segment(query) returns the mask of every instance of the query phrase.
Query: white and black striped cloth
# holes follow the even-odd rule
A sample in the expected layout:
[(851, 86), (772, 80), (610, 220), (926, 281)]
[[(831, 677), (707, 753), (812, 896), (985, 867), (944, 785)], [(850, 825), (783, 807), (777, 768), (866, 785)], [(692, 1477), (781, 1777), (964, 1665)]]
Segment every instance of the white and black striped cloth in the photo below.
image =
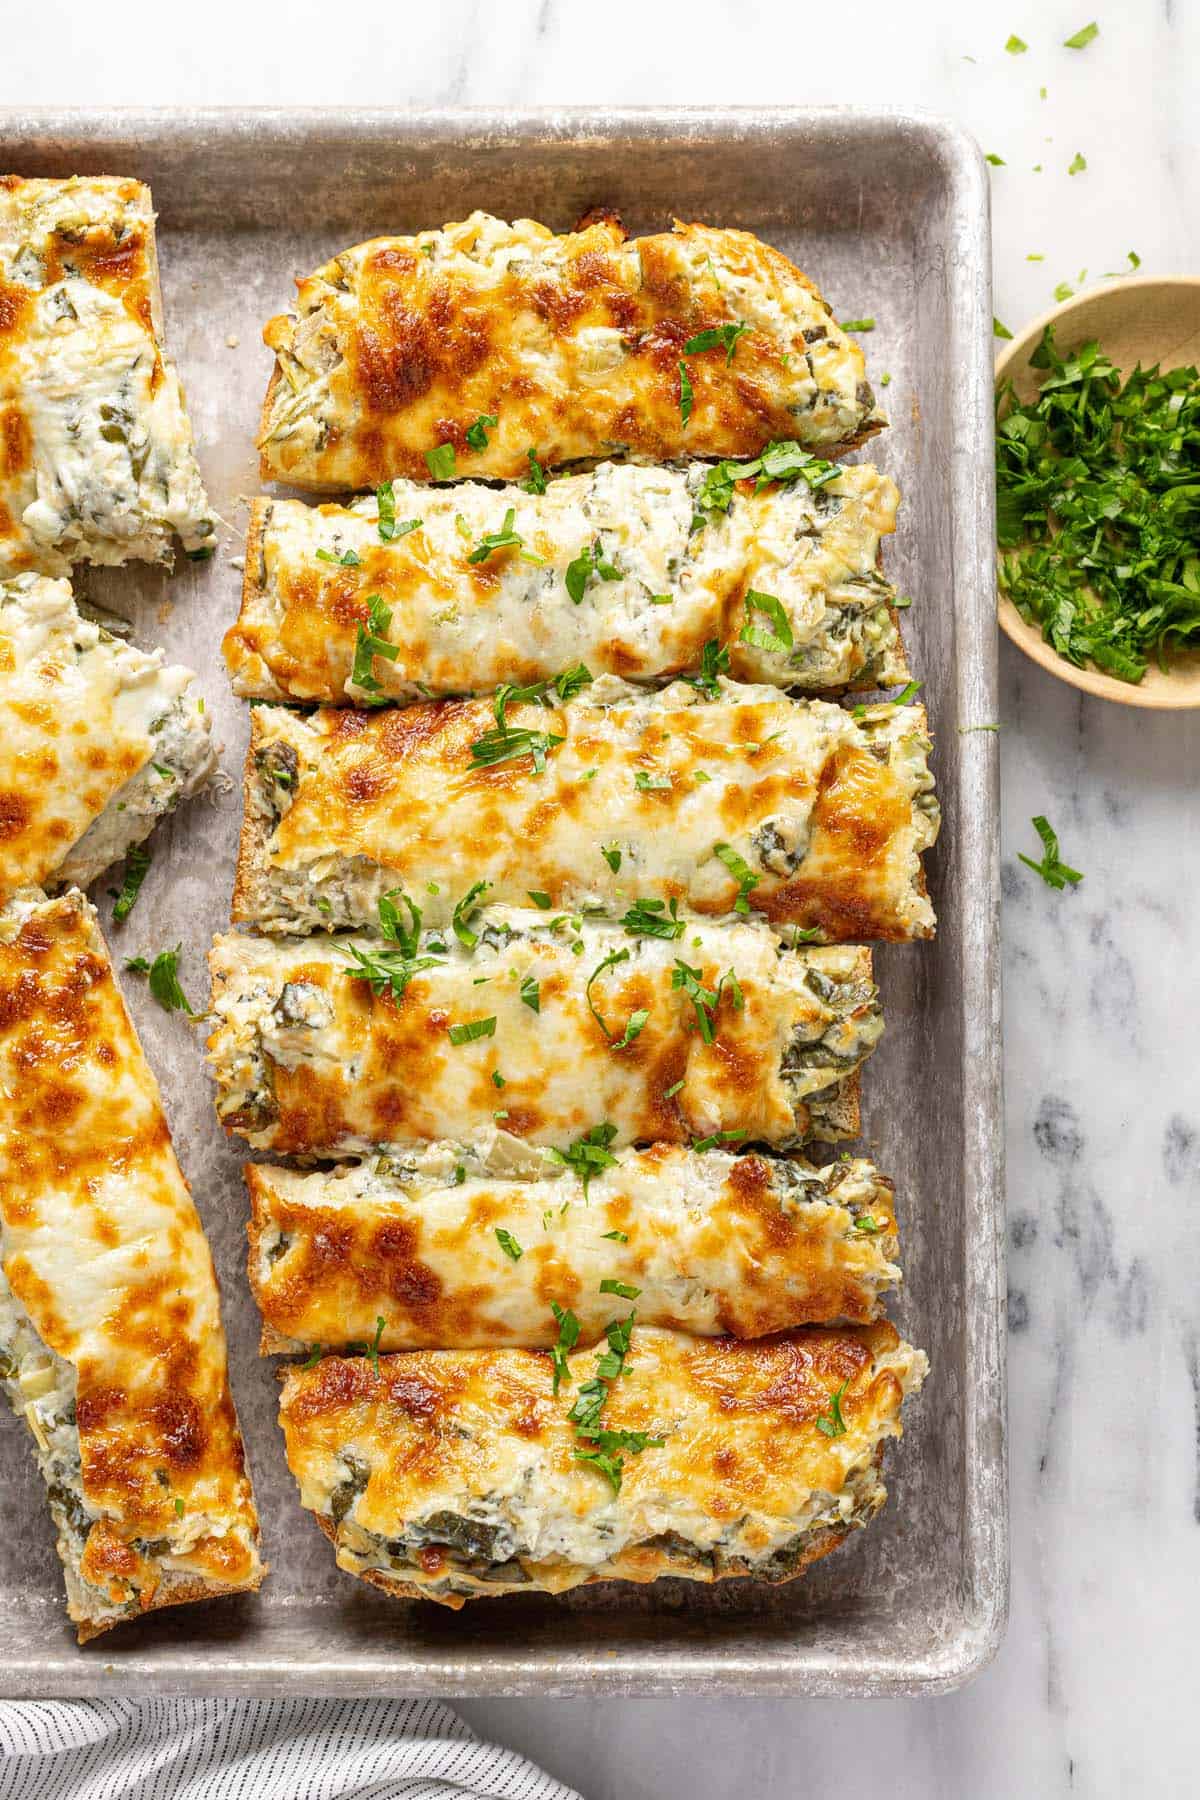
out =
[(512, 1750), (482, 1742), (458, 1716), (440, 1702), (418, 1700), (115, 1700), (0, 1703), (0, 1800), (356, 1800), (580, 1800), (579, 1796)]

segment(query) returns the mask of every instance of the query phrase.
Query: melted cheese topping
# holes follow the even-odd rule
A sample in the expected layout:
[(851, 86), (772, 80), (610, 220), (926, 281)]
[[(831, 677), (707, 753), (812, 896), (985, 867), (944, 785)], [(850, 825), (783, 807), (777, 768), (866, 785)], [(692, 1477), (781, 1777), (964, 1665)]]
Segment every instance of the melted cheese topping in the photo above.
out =
[[(398, 885), (419, 896), (431, 924), (447, 925), (456, 899), (476, 880), (490, 883), (489, 900), (516, 903), (539, 891), (556, 907), (622, 911), (638, 898), (674, 899), (703, 915), (732, 912), (741, 885), (716, 848), (741, 859), (754, 882), (749, 903), (773, 922), (795, 924), (835, 941), (929, 937), (935, 927), (919, 859), (938, 831), (924, 714), (919, 707), (874, 706), (859, 720), (837, 705), (787, 700), (772, 689), (723, 683), (716, 703), (683, 682), (647, 697), (604, 679), (567, 706), (509, 705), (506, 724), (563, 740), (548, 747), (541, 775), (530, 752), (485, 766), (473, 764), (471, 746), (496, 725), (488, 701), (447, 701), (373, 713), (324, 711), (306, 718), (271, 706), (255, 708), (246, 775), (246, 810), (234, 899), (234, 920), (287, 930), (374, 923), (379, 896)], [(620, 868), (612, 870), (601, 847), (621, 849)]]
[(9, 1296), (0, 1313), (9, 1377), (50, 1369), (51, 1426), (70, 1432), (76, 1461), (73, 1491), (52, 1501), (75, 1522), (59, 1543), (69, 1570), (72, 1614), (89, 1634), (129, 1615), (180, 1599), (256, 1586), (261, 1578), (255, 1513), (226, 1372), (225, 1346), (211, 1257), (169, 1137), (157, 1090), (122, 1002), (92, 908), (76, 891), (56, 901), (15, 902), (0, 917), (0, 1258)]
[[(888, 584), (878, 570), (881, 535), (895, 530), (896, 486), (869, 465), (852, 466), (815, 490), (802, 480), (757, 493), (751, 480), (739, 484), (727, 513), (696, 511), (706, 468), (696, 463), (685, 470), (605, 463), (589, 473), (552, 480), (541, 496), (470, 482), (437, 491), (393, 483), (396, 525), (419, 524), (381, 542), (377, 499), (312, 508), (294, 500), (254, 502), (241, 612), (223, 647), (237, 693), (255, 697), (340, 703), (376, 693), (397, 700), (547, 680), (581, 661), (593, 672), (646, 681), (698, 669), (706, 642), (727, 643), (734, 677), (811, 691), (886, 686), (909, 678)], [(354, 683), (356, 645), (369, 626), (372, 599), (392, 613), (384, 636), (397, 653), (371, 657), (365, 666), (376, 691)], [(509, 514), (521, 544), (479, 556), (486, 535), (496, 533)], [(776, 600), (787, 619), (786, 640), (769, 614), (746, 605), (747, 590)], [(567, 587), (581, 555), (600, 560), (576, 601)]]
[(807, 1322), (874, 1319), (883, 1293), (899, 1281), (892, 1188), (867, 1161), (838, 1162), (820, 1171), (800, 1162), (665, 1147), (625, 1152), (587, 1183), (548, 1158), (529, 1159), (523, 1173), (497, 1177), (460, 1145), (444, 1143), (404, 1159), (310, 1175), (250, 1164), (245, 1171), (252, 1201), (250, 1281), (265, 1322), (264, 1351), (374, 1340), (380, 1317), (379, 1349), (550, 1346), (559, 1333), (549, 1300), (575, 1311), (585, 1344), (601, 1337), (615, 1303), (599, 1286), (606, 1279), (636, 1289), (638, 1320), (702, 1335), (760, 1336)]
[(148, 834), (160, 817), (208, 783), (217, 766), (208, 721), (188, 668), (165, 664), (162, 650), (147, 654), (113, 637), (78, 613), (68, 583), (26, 574), (0, 583), (0, 896), (25, 886), (70, 880), (84, 886)]
[[(885, 424), (866, 381), (862, 351), (842, 331), (815, 287), (779, 252), (747, 233), (676, 222), (672, 232), (627, 242), (619, 225), (606, 219), (562, 237), (529, 220), (506, 223), (478, 212), (467, 220), (411, 238), (380, 238), (351, 248), (299, 283), (298, 311), (271, 319), (263, 337), (278, 359), (264, 408), (260, 442), (262, 475), (308, 488), (361, 489), (398, 476), (428, 481), (427, 451), (454, 445), (460, 474), (509, 480), (527, 475), (530, 446), (547, 465), (618, 454), (649, 462), (756, 454), (769, 439), (796, 439), (809, 447), (850, 446)], [(724, 343), (685, 353), (687, 342), (725, 326), (745, 326), (729, 357)], [(472, 427), (484, 414), (494, 416), (485, 447)], [(687, 419), (680, 363), (685, 361), (693, 397)]]
[(165, 360), (150, 193), (141, 183), (107, 178), (44, 180), (0, 177), (0, 575), (28, 569), (65, 574), (73, 562), (170, 561), (173, 532), (191, 555), (211, 555), (214, 528), (196, 461), (182, 387), (174, 367)]
[[(471, 917), (468, 933), (480, 940), (470, 951), (445, 934), (426, 932), (414, 946), (417, 966), (397, 999), (387, 985), (363, 979), (353, 954), (377, 956), (382, 946), (362, 939), (287, 942), (235, 935), (218, 938), (212, 953), (214, 1031), (208, 1046), (218, 1085), (217, 1114), (256, 1147), (291, 1155), (356, 1153), (377, 1146), (454, 1136), (471, 1142), (500, 1116), (509, 1135), (564, 1148), (601, 1119), (613, 1127), (615, 1142), (688, 1142), (728, 1130), (776, 1146), (857, 1135), (857, 1104), (840, 1085), (872, 1050), (883, 1029), (868, 950), (835, 948), (788, 952), (763, 925), (691, 923), (678, 940), (628, 936), (619, 925), (553, 923), (532, 909), (493, 908)], [(482, 1018), (494, 1021), (486, 1036), (455, 1043), (454, 1028)], [(681, 981), (689, 969), (706, 994), (697, 1004)]]
[[(581, 1443), (566, 1415), (581, 1384), (594, 1377), (597, 1357), (590, 1349), (570, 1356), (568, 1380), (555, 1396), (549, 1355), (530, 1350), (417, 1351), (380, 1360), (328, 1358), (312, 1367), (289, 1370), (280, 1407), (288, 1458), (305, 1504), (335, 1541), (339, 1566), (395, 1592), (460, 1604), (464, 1597), (522, 1588), (559, 1592), (584, 1582), (615, 1577), (645, 1582), (669, 1572), (707, 1581), (739, 1573), (784, 1580), (868, 1520), (887, 1498), (877, 1471), (882, 1442), (900, 1434), (901, 1400), (923, 1380), (927, 1360), (884, 1322), (855, 1328), (810, 1327), (753, 1342), (699, 1339), (652, 1327), (635, 1327), (626, 1363), (603, 1412), (604, 1428), (662, 1437), (663, 1445), (625, 1454), (620, 1492), (574, 1454)], [(834, 1393), (845, 1429), (830, 1435), (820, 1424), (835, 1425)]]

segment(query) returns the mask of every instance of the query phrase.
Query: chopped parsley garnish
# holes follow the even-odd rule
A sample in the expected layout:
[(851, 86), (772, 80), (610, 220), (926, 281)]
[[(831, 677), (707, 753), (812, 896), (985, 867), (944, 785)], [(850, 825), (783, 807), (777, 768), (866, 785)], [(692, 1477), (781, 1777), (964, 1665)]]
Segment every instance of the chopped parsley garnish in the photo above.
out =
[(635, 786), (640, 792), (669, 790), (672, 785), (671, 776), (655, 775), (640, 769), (635, 772)]
[(1127, 259), (1130, 265), (1128, 270), (1108, 271), (1104, 273), (1104, 279), (1120, 279), (1136, 271), (1141, 265), (1141, 257), (1132, 250), (1127, 253)]
[(503, 1088), (506, 1084), (506, 1080), (499, 1070), (493, 1070), (491, 1077), (492, 1083), (498, 1090)]
[(703, 985), (702, 971), (691, 967), (680, 959), (676, 959), (672, 976), (672, 990), (683, 989), (692, 1004), (702, 1040), (707, 1045), (712, 1044), (714, 1037), (714, 1018), (719, 999), (719, 990), (710, 990)]
[(826, 1437), (835, 1438), (846, 1434), (847, 1428), (842, 1412), (841, 1403), (849, 1382), (845, 1381), (831, 1394), (827, 1411), (818, 1415), (816, 1422), (818, 1428)]
[(613, 873), (620, 871), (622, 860), (622, 850), (616, 846), (601, 846), (601, 854)]
[(719, 1131), (704, 1138), (694, 1140), (691, 1146), (692, 1150), (697, 1153), (705, 1153), (723, 1143), (733, 1142), (744, 1138), (748, 1135), (746, 1129), (734, 1129), (736, 1130)]
[(629, 1242), (628, 1234), (619, 1229), (614, 1229), (603, 1234), (602, 1235), (604, 1239), (625, 1243)]
[(620, 1036), (611, 1031), (592, 999), (591, 991), (594, 983), (607, 969), (627, 961), (632, 953), (625, 948), (613, 952), (599, 964), (589, 977), (585, 987), (585, 996), (589, 1009), (612, 1047), (616, 1050), (624, 1049), (637, 1038), (649, 1018), (649, 1010), (637, 1009), (632, 1013)]
[(530, 447), (526, 453), (530, 468), (530, 473), (526, 480), (521, 484), (525, 491), (537, 495), (544, 494), (547, 490), (547, 483), (545, 473), (539, 462), (535, 447)]
[(993, 166), (1006, 166), (1005, 160), (995, 153), (987, 153), (985, 157), (986, 162)]
[(182, 1518), (185, 1511), (185, 1504), (182, 1497), (176, 1496), (173, 1503), (176, 1516)]
[(1080, 172), (1086, 171), (1088, 165), (1086, 159), (1083, 154), (1077, 151), (1070, 164), (1067, 171), (1069, 176), (1073, 176)]
[(1026, 42), (1014, 33), (1010, 35), (1005, 45), (1005, 50), (1012, 55), (1024, 53), (1029, 49)]
[(472, 886), (455, 907), (452, 916), (452, 929), (456, 938), (467, 950), (473, 950), (478, 942), (478, 936), (469, 927), (469, 919), (480, 903), (481, 897), (492, 884), (486, 880), (481, 880)]
[(500, 1246), (507, 1257), (514, 1262), (519, 1261), (524, 1253), (520, 1244), (510, 1232), (503, 1228), (496, 1228), (495, 1235)]
[(729, 844), (721, 843), (714, 845), (712, 854), (722, 862), (738, 885), (738, 891), (733, 910), (742, 915), (747, 915), (750, 910), (748, 896), (757, 884), (759, 879), (742, 857)]
[(720, 348), (725, 349), (727, 365), (732, 363), (739, 338), (750, 328), (746, 323), (739, 321), (724, 324), (718, 327), (704, 330), (684, 343), (684, 355), (697, 354)]
[[(381, 541), (386, 542), (392, 541), (397, 535), (396, 512), (393, 485), (388, 481), (379, 485), (376, 489), (378, 515), (377, 524), (378, 535)], [(359, 561), (356, 556), (353, 561)]]
[(1064, 40), (1064, 47), (1078, 50), (1084, 48), (1094, 40), (1099, 34), (1099, 28), (1097, 22), (1091, 22)]
[(612, 1294), (625, 1299), (633, 1300), (638, 1298), (643, 1290), (614, 1278), (603, 1278), (599, 1285), (599, 1293), (604, 1294)]
[(621, 572), (613, 563), (604, 557), (599, 538), (593, 544), (585, 546), (576, 558), (568, 564), (565, 574), (565, 584), (570, 598), (577, 605), (581, 603), (589, 580), (595, 575), (606, 581), (621, 580)]
[(523, 1003), (536, 1013), (540, 1014), (540, 984), (534, 976), (526, 976), (520, 983), (520, 998)]
[(519, 755), (532, 754), (536, 774), (544, 773), (546, 754), (566, 740), (561, 735), (508, 726), (505, 710), (509, 704), (539, 702), (550, 706), (548, 691), (551, 687), (564, 705), (594, 680), (590, 670), (581, 662), (563, 671), (551, 682), (540, 682), (524, 687), (502, 684), (497, 690), (494, 701), (496, 727), (473, 742), (471, 749), (475, 766), (488, 766)]
[(565, 703), (576, 697), (582, 689), (593, 682), (594, 678), (586, 665), (581, 662), (559, 673), (551, 683), (560, 700)]
[(360, 620), (358, 624), (351, 679), (352, 684), (364, 692), (372, 694), (379, 692), (381, 684), (373, 675), (373, 658), (379, 656), (394, 663), (399, 655), (399, 647), (387, 640), (385, 635), (391, 625), (392, 611), (377, 594), (367, 597), (368, 620), (366, 625)]
[(694, 397), (694, 392), (689, 372), (685, 363), (681, 359), (678, 364), (680, 380), (680, 413), (683, 429), (688, 426), (693, 409)]
[(456, 453), (453, 443), (444, 443), (425, 453), (425, 460), (431, 476), (436, 481), (450, 481), (456, 478)]
[(642, 1431), (598, 1429), (579, 1433), (591, 1447), (585, 1449), (577, 1447), (573, 1453), (576, 1460), (593, 1466), (606, 1478), (615, 1496), (620, 1493), (623, 1479), (624, 1459), (620, 1452), (638, 1454), (648, 1447), (661, 1447), (665, 1440)]
[(759, 457), (742, 462), (724, 460), (709, 469), (696, 496), (693, 529), (703, 525), (706, 513), (724, 513), (730, 510), (737, 481), (755, 478), (757, 493), (773, 482), (789, 484), (802, 478), (814, 492), (844, 472), (839, 465), (814, 455), (794, 440), (775, 440), (768, 444)]
[(496, 1016), (484, 1017), (449, 1026), (448, 1034), (451, 1044), (458, 1046), (485, 1038), (492, 1038), (495, 1034)]
[[(581, 1441), (574, 1451), (575, 1459), (593, 1466), (609, 1483), (615, 1495), (620, 1492), (624, 1466), (623, 1453), (639, 1454), (647, 1447), (658, 1447), (665, 1441), (642, 1431), (608, 1430), (600, 1422), (613, 1385), (624, 1372), (630, 1348), (635, 1313), (631, 1312), (624, 1320), (612, 1320), (606, 1328), (607, 1349), (598, 1355), (594, 1378), (581, 1384), (576, 1398), (567, 1415)], [(578, 1337), (578, 1322), (552, 1302), (553, 1312), (560, 1325), (560, 1345), (566, 1320), (575, 1321), (574, 1343)], [(554, 1392), (558, 1391), (560, 1377), (568, 1372), (556, 1346)], [(602, 1291), (619, 1291), (621, 1284), (602, 1285)]]
[(477, 767), (491, 766), (516, 757), (527, 755), (532, 757), (534, 773), (540, 775), (545, 771), (547, 754), (566, 740), (562, 735), (508, 725), (504, 717), (505, 699), (512, 699), (514, 691), (502, 689), (496, 699), (497, 726), (474, 741), (471, 746), (472, 762)]
[[(786, 611), (777, 597), (748, 588), (745, 597), (746, 620), (739, 634), (740, 640), (749, 645), (774, 653), (787, 653), (794, 647), (794, 636)], [(769, 630), (752, 622), (750, 616), (752, 611), (760, 612), (770, 619), (774, 630)]]
[(181, 987), (178, 976), (178, 960), (182, 947), (181, 943), (173, 949), (158, 953), (151, 963), (145, 956), (126, 960), (125, 967), (128, 971), (147, 975), (151, 995), (165, 1011), (181, 1011), (193, 1017), (193, 1011)]
[(112, 916), (114, 924), (121, 924), (128, 916), (136, 902), (152, 860), (150, 852), (139, 846), (132, 846), (127, 853), (125, 861), (125, 873), (121, 889), (116, 895)]
[(1095, 340), (1060, 356), (1051, 326), (1029, 361), (1043, 375), (1040, 391), (1025, 405), (1006, 382), (997, 399), (997, 514), (1000, 588), (1060, 655), (1080, 667), (1090, 661), (1109, 674), (1132, 684), (1141, 680), (1152, 654), (1165, 670), (1172, 648), (1200, 643), (1200, 488), (1200, 378), (1195, 367), (1137, 368), (1124, 380)]
[(539, 564), (545, 559), (523, 548), (524, 540), (514, 529), (515, 508), (508, 508), (505, 514), (501, 528), (495, 532), (484, 534), (479, 543), (470, 553), (467, 560), (473, 566), (487, 561), (493, 553), (510, 548), (517, 549), (524, 560)]
[(541, 891), (527, 890), (528, 897), (539, 910), (549, 910), (553, 904), (550, 895)]
[(347, 941), (342, 947), (352, 966), (347, 972), (352, 979), (366, 980), (377, 995), (387, 990), (396, 1001), (402, 998), (412, 978), (426, 969), (442, 966), (440, 958), (431, 955), (419, 956), (403, 949), (373, 949)]
[(719, 677), (729, 674), (730, 658), (728, 649), (720, 645), (718, 639), (708, 639), (702, 648), (700, 671), (695, 677), (683, 676), (683, 680), (705, 694), (711, 700), (720, 699)]
[(1082, 874), (1060, 861), (1058, 838), (1044, 815), (1038, 815), (1031, 820), (1044, 846), (1044, 856), (1040, 862), (1036, 862), (1022, 853), (1018, 853), (1019, 859), (1040, 876), (1048, 886), (1061, 891), (1069, 884), (1074, 885), (1083, 879)]
[(852, 332), (861, 333), (874, 331), (876, 322), (872, 316), (853, 320), (839, 322), (841, 330), (845, 332)]
[(670, 1100), (681, 1091), (684, 1085), (684, 1079), (682, 1077), (663, 1092), (663, 1100)]
[(564, 1151), (552, 1147), (549, 1153), (552, 1159), (565, 1165), (581, 1180), (586, 1200), (591, 1179), (605, 1169), (617, 1166), (617, 1158), (611, 1154), (608, 1147), (617, 1136), (617, 1126), (605, 1122), (591, 1128)]
[[(400, 889), (393, 889), (381, 896), (378, 903), (378, 913), (381, 934), (387, 941), (398, 944), (406, 956), (414, 956), (417, 952), (422, 922), (422, 910)], [(403, 924), (396, 900), (408, 910), (408, 925)]]
[[(379, 1348), (385, 1324), (384, 1316), (377, 1315), (376, 1328), (373, 1340), (369, 1343), (358, 1341), (347, 1343), (345, 1347), (345, 1355), (363, 1355), (372, 1364), (376, 1378), (380, 1378), (381, 1372), (380, 1367)], [(319, 1345), (315, 1348), (319, 1351)]]
[(853, 1224), (854, 1230), (867, 1235), (878, 1235), (882, 1229), (882, 1223), (871, 1214), (862, 1214), (855, 1217)]
[(316, 550), (316, 558), (325, 562), (344, 567), (355, 567), (360, 566), (360, 559), (354, 549), (348, 549), (342, 553), (334, 553), (321, 547)]
[(812, 943), (818, 941), (821, 935), (819, 927), (803, 928), (795, 926), (792, 932), (792, 949), (803, 943)]
[(488, 448), (489, 440), (487, 434), (488, 428), (495, 428), (498, 424), (498, 416), (489, 414), (480, 414), (465, 433), (465, 441), (474, 452), (482, 452)]
[(580, 1323), (576, 1315), (569, 1309), (563, 1309), (557, 1302), (551, 1301), (551, 1311), (559, 1327), (557, 1341), (552, 1348), (553, 1370), (553, 1393), (557, 1396), (562, 1380), (569, 1380), (568, 1354), (576, 1346), (580, 1333)]
[(993, 336), (998, 339), (1009, 340), (1013, 339), (1013, 333), (997, 318), (993, 316)]
[(898, 706), (907, 706), (912, 704), (924, 684), (919, 680), (911, 680), (893, 699), (891, 703)]
[(668, 911), (666, 903), (659, 899), (638, 899), (627, 911), (621, 921), (628, 935), (642, 935), (667, 940), (676, 940), (683, 936), (686, 923), (678, 918), (678, 901), (672, 897)]

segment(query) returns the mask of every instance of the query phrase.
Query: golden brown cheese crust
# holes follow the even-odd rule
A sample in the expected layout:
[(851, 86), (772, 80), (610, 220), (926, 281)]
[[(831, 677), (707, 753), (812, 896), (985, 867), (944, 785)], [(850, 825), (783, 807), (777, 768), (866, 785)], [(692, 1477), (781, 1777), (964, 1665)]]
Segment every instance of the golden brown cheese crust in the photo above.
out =
[[(375, 923), (379, 895), (398, 885), (428, 901), (427, 922), (448, 925), (451, 905), (478, 879), (490, 882), (489, 901), (520, 903), (537, 890), (555, 907), (622, 911), (639, 898), (656, 897), (714, 917), (733, 911), (740, 884), (716, 850), (722, 844), (745, 863), (754, 879), (749, 903), (775, 925), (796, 925), (832, 942), (931, 937), (934, 925), (919, 857), (938, 831), (922, 708), (878, 707), (860, 722), (835, 705), (787, 700), (771, 689), (724, 684), (719, 702), (700, 703), (694, 690), (679, 684), (655, 696), (610, 704), (510, 705), (506, 724), (561, 738), (539, 776), (528, 753), (482, 767), (472, 761), (472, 745), (496, 725), (486, 700), (447, 701), (379, 712), (324, 711), (305, 718), (268, 706), (254, 710), (245, 779), (245, 811), (233, 905), (233, 919), (283, 930)], [(600, 850), (613, 843), (624, 847), (620, 870), (611, 870)]]
[[(770, 439), (797, 439), (809, 446), (848, 448), (881, 427), (859, 348), (841, 331), (817, 289), (781, 253), (747, 233), (676, 222), (672, 231), (627, 243), (621, 225), (608, 217), (561, 238), (529, 220), (508, 225), (477, 212), (471, 219), (416, 238), (381, 238), (356, 246), (299, 283), (298, 314), (271, 319), (263, 337), (278, 358), (263, 411), (260, 441), (262, 477), (314, 489), (362, 489), (397, 476), (429, 480), (426, 452), (452, 444), (461, 474), (509, 480), (527, 475), (530, 446), (546, 466), (623, 452), (643, 461), (755, 455)], [(725, 326), (746, 326), (728, 359), (725, 344), (685, 353), (686, 343)], [(472, 447), (466, 433), (485, 414), (496, 417), (485, 448)], [(685, 362), (693, 395), (687, 419), (681, 366)]]
[[(580, 1442), (567, 1414), (578, 1387), (596, 1373), (593, 1352), (574, 1353), (561, 1392), (554, 1394), (551, 1357), (539, 1351), (416, 1351), (373, 1361), (332, 1357), (285, 1374), (280, 1414), (289, 1462), (305, 1504), (337, 1547), (339, 1566), (393, 1592), (458, 1606), (473, 1593), (564, 1589), (612, 1577), (644, 1583), (672, 1573), (704, 1581), (757, 1572), (785, 1580), (841, 1541), (846, 1526), (865, 1523), (886, 1496), (873, 1477), (883, 1439), (899, 1435), (903, 1395), (920, 1384), (925, 1362), (886, 1322), (857, 1327), (810, 1327), (750, 1342), (704, 1339), (639, 1325), (604, 1412), (605, 1428), (663, 1438), (663, 1444), (625, 1455), (620, 1495), (574, 1454)], [(410, 1536), (426, 1519), (497, 1517), (507, 1507), (508, 1569), (482, 1581), (457, 1568), (450, 1548)], [(337, 1518), (333, 1498), (348, 1465), (365, 1471)], [(866, 1485), (866, 1503), (838, 1521), (838, 1498)], [(409, 1533), (413, 1548), (398, 1555), (389, 1547)], [(791, 1550), (785, 1566), (771, 1560), (783, 1543)], [(844, 1430), (836, 1429), (835, 1393)]]
[(316, 1343), (335, 1348), (376, 1339), (384, 1351), (429, 1347), (549, 1347), (558, 1337), (551, 1298), (576, 1312), (584, 1344), (597, 1340), (612, 1314), (613, 1300), (599, 1285), (606, 1280), (638, 1289), (638, 1320), (703, 1335), (763, 1336), (805, 1323), (877, 1318), (881, 1296), (898, 1278), (893, 1188), (868, 1162), (839, 1162), (820, 1172), (802, 1163), (658, 1146), (622, 1154), (587, 1185), (563, 1168), (499, 1177), (462, 1162), (463, 1176), (424, 1174), (420, 1157), (391, 1175), (366, 1164), (312, 1174), (251, 1164), (245, 1171), (251, 1202), (249, 1276), (264, 1321), (263, 1352)]
[[(83, 1502), (96, 1517), (81, 1557), (81, 1574), (113, 1604), (134, 1613), (187, 1599), (259, 1586), (257, 1522), (228, 1380), (215, 1272), (190, 1193), (174, 1156), (156, 1085), (125, 1010), (92, 909), (77, 891), (36, 907), (0, 935), (0, 1083), (7, 1098), (0, 1138), (0, 1200), (4, 1275), (42, 1342), (74, 1369)], [(84, 1638), (117, 1620), (78, 1614)]]
[[(532, 909), (492, 909), (473, 918), (472, 931), (494, 934), (466, 955), (450, 946), (442, 960), (412, 976), (399, 999), (356, 976), (346, 945), (378, 949), (362, 939), (285, 941), (232, 934), (217, 939), (210, 957), (216, 1027), (208, 1043), (222, 1121), (258, 1148), (296, 1156), (341, 1154), (452, 1136), (471, 1141), (491, 1128), (500, 1109), (507, 1133), (564, 1149), (600, 1118), (612, 1124), (616, 1144), (652, 1141), (686, 1143), (728, 1131), (777, 1146), (856, 1135), (857, 1094), (838, 1085), (872, 1049), (881, 1030), (867, 949), (784, 951), (764, 927), (693, 925), (686, 942), (627, 937), (620, 928), (591, 925), (554, 934)], [(716, 998), (706, 1043), (694, 1003), (678, 980), (681, 959)], [(490, 1036), (456, 1043), (454, 1025), (481, 1015), (495, 1020)], [(645, 1015), (634, 1037), (623, 1042), (629, 1021)]]

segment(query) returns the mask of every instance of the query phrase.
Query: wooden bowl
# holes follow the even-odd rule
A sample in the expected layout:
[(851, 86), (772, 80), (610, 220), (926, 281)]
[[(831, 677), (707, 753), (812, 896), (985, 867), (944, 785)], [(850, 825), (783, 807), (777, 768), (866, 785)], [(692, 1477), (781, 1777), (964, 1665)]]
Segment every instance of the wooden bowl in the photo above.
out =
[[(998, 353), (995, 370), (997, 383), (1011, 378), (1019, 397), (1026, 402), (1038, 391), (1038, 372), (1027, 366), (1047, 323), (1054, 323), (1058, 349), (1062, 354), (1094, 338), (1123, 375), (1140, 363), (1145, 367), (1159, 362), (1164, 368), (1200, 363), (1200, 277), (1125, 277), (1086, 291), (1039, 317)], [(1174, 654), (1169, 674), (1164, 675), (1153, 661), (1139, 684), (1127, 683), (1090, 666), (1080, 668), (1058, 655), (1037, 627), (1026, 622), (1006, 594), (999, 595), (999, 622), (1006, 635), (1033, 660), (1056, 677), (1090, 694), (1135, 707), (1162, 709), (1200, 707), (1200, 649)]]

